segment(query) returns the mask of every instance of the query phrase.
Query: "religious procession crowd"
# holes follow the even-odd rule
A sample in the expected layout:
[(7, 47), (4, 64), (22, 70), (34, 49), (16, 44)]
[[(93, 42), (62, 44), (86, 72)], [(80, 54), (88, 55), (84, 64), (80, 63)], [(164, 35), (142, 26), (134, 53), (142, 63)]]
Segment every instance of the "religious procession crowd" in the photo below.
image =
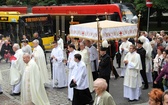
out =
[[(72, 101), (72, 105), (116, 105), (115, 101), (109, 92), (110, 85), (109, 83), (112, 72), (116, 78), (124, 78), (123, 86), (124, 88), (123, 97), (128, 99), (129, 102), (138, 101), (141, 95), (141, 89), (148, 89), (149, 83), (153, 83), (153, 88), (149, 95), (149, 105), (166, 105), (164, 101), (168, 101), (168, 92), (166, 91), (168, 87), (168, 38), (163, 29), (160, 33), (154, 32), (150, 32), (149, 34), (146, 32), (141, 32), (139, 38), (123, 38), (120, 40), (114, 40), (108, 41), (104, 40), (101, 44), (100, 50), (98, 47), (97, 42), (85, 39), (75, 38), (66, 37), (66, 42), (63, 42), (63, 39), (58, 35), (58, 40), (53, 42), (53, 48), (50, 56), (52, 76), (52, 88), (61, 88), (68, 87), (68, 99)], [(21, 49), (18, 43), (11, 44), (10, 40), (4, 40), (4, 42), (2, 37), (0, 41), (1, 49), (1, 58), (0, 60), (5, 59), (6, 62), (10, 61), (11, 65), (10, 70), (10, 85), (12, 85), (12, 91), (11, 95), (13, 96), (21, 94), (21, 99), (22, 105), (50, 105), (45, 89), (45, 85), (49, 83), (49, 79), (48, 72), (46, 65), (46, 59), (44, 51), (43, 40), (39, 37), (38, 33), (34, 33), (33, 47), (34, 47), (33, 51), (29, 44), (28, 45), (29, 40), (23, 34), (22, 47)], [(113, 64), (114, 57), (115, 57), (119, 68), (121, 68), (121, 74), (118, 74)], [(96, 92), (95, 99), (92, 98), (91, 93)], [(4, 94), (1, 86), (0, 86), (0, 94)], [(0, 72), (0, 85), (2, 80), (2, 75)], [(66, 71), (68, 68), (68, 73)], [(143, 83), (145, 85), (142, 87)]]

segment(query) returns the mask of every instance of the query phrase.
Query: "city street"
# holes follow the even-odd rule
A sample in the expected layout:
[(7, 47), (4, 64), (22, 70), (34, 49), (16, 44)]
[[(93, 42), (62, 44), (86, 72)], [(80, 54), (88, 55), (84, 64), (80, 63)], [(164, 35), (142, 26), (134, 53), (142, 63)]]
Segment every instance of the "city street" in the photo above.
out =
[[(147, 105), (148, 97), (148, 93), (151, 89), (151, 84), (150, 87), (148, 90), (142, 90), (142, 94), (139, 101), (132, 102), (128, 102), (128, 99), (123, 98), (123, 78), (118, 78), (116, 81), (112, 75), (110, 82), (110, 92), (112, 95), (117, 105)], [(20, 105), (20, 97), (18, 96), (10, 96), (11, 90), (12, 87), (10, 86), (9, 81), (9, 71), (10, 65), (9, 63), (5, 63), (5, 61), (2, 61), (0, 64), (0, 69), (2, 73), (3, 77), (3, 84), (2, 82), (3, 93), (4, 94), (0, 95), (0, 105)], [(58, 89), (56, 88), (53, 89), (51, 85), (51, 83), (49, 83), (46, 88), (47, 94), (49, 98), (51, 105), (71, 105), (71, 103), (67, 98), (67, 88)], [(50, 64), (47, 65), (50, 74), (51, 74), (50, 69)], [(116, 71), (120, 72), (120, 69), (119, 69)], [(94, 96), (95, 94), (93, 93), (92, 95)], [(48, 53), (47, 56), (49, 56)], [(114, 64), (116, 67), (115, 63)]]

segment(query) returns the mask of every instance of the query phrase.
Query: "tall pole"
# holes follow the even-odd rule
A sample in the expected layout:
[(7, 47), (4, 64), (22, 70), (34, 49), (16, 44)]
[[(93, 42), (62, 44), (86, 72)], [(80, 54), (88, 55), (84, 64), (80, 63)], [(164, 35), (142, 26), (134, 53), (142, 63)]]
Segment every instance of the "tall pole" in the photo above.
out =
[[(99, 44), (100, 38), (99, 25), (99, 20), (98, 15), (96, 19), (97, 23), (97, 29), (98, 41), (98, 53), (100, 54), (100, 43)], [(100, 59), (100, 56), (99, 54), (98, 59)]]
[(137, 34), (137, 38), (136, 38), (138, 42), (139, 33), (140, 29), (140, 20), (141, 16), (141, 12), (140, 10), (138, 16), (138, 20), (137, 29), (138, 27)]
[(147, 32), (149, 32), (149, 22), (150, 12), (150, 8), (148, 6), (148, 13), (147, 26)]

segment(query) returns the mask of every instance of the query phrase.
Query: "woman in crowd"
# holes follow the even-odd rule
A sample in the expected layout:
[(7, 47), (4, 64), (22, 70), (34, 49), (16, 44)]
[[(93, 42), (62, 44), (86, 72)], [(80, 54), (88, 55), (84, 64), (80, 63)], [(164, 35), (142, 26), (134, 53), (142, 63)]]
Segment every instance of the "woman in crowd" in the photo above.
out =
[(149, 94), (148, 92), (149, 98), (148, 104), (151, 105), (162, 105), (162, 96), (163, 92), (159, 89), (153, 88), (150, 92)]
[(116, 105), (112, 96), (106, 91), (107, 85), (106, 80), (102, 78), (99, 78), (95, 80), (94, 83), (94, 89), (96, 94), (94, 104), (92, 105)]
[(154, 83), (157, 84), (158, 82), (158, 81), (162, 80), (163, 75), (164, 76), (163, 83), (164, 90), (167, 90), (168, 88), (168, 54), (166, 57), (166, 63), (158, 77), (155, 79)]
[[(163, 55), (164, 47), (160, 46), (157, 48), (157, 54), (153, 61), (154, 62), (153, 69), (153, 74), (152, 72), (153, 76), (153, 80), (155, 80), (160, 73), (161, 71), (161, 63), (163, 59)], [(164, 90), (163, 87), (162, 80), (160, 79), (157, 84), (153, 83), (153, 88), (161, 88), (159, 89)]]

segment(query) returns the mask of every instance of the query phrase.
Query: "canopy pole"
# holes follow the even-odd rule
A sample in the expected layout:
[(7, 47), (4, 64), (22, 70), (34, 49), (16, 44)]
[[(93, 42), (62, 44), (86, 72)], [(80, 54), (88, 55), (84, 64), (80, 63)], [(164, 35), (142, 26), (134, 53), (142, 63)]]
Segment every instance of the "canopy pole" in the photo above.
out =
[(138, 17), (138, 21), (137, 28), (138, 28), (137, 32), (137, 36), (136, 41), (138, 41), (139, 34), (140, 28), (140, 21), (141, 15), (141, 11), (139, 11)]
[(96, 19), (97, 23), (97, 29), (98, 41), (98, 49), (97, 47), (98, 51), (98, 55), (99, 53), (98, 60), (100, 59), (100, 42), (99, 44), (100, 38), (100, 33), (99, 29), (100, 31), (99, 24), (100, 26), (99, 21), (98, 15)]

